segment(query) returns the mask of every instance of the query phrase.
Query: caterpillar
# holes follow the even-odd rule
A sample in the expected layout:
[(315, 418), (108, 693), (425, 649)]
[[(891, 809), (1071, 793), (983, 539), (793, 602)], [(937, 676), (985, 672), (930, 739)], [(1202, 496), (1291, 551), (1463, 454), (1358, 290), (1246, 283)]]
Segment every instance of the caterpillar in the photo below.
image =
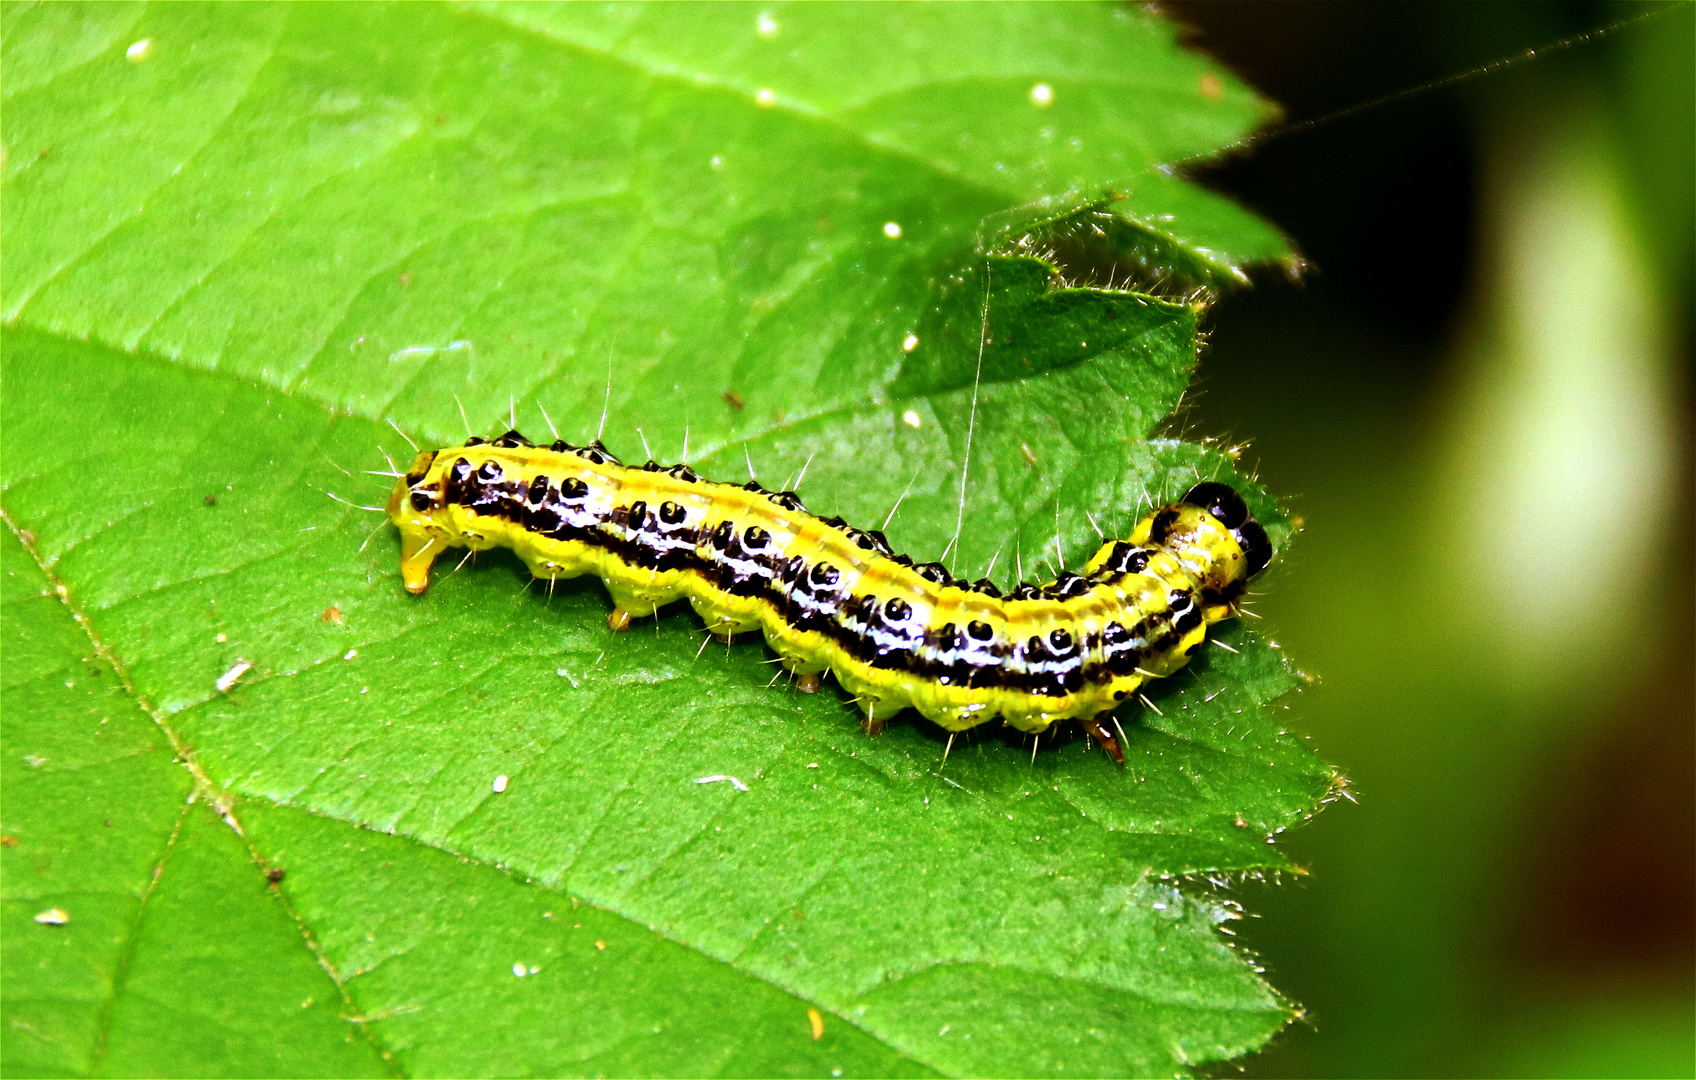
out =
[(1141, 520), (1128, 539), (1107, 541), (1078, 574), (1065, 571), (1043, 585), (1021, 584), (1005, 595), (989, 580), (960, 581), (940, 563), (917, 563), (893, 551), (882, 533), (811, 515), (795, 493), (704, 480), (686, 465), (626, 467), (600, 443), (535, 445), (514, 430), (492, 440), (473, 436), (462, 447), (421, 451), (392, 491), (386, 511), (400, 532), (403, 586), (415, 596), (427, 590), (431, 563), (448, 548), (512, 548), (538, 579), (599, 575), (614, 603), (607, 623), (615, 632), (683, 597), (721, 639), (759, 629), (804, 692), (817, 692), (826, 670), (858, 701), (870, 733), (909, 705), (952, 734), (1000, 717), (1017, 730), (1040, 733), (1062, 720), (1077, 719), (1122, 768), (1122, 746), (1109, 730), (1113, 709), (1146, 682), (1181, 669), (1206, 639), (1208, 625), (1233, 616), (1248, 580), (1268, 565), (1273, 551), (1266, 533), (1231, 486), (1208, 480)]

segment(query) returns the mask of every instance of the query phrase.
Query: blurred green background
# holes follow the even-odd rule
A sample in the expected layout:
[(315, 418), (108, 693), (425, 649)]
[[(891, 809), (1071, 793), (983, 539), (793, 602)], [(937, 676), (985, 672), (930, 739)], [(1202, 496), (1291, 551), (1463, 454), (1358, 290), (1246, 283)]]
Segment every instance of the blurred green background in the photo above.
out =
[(1274, 139), (1199, 176), (1287, 229), (1313, 267), (1299, 284), (1269, 278), (1217, 305), (1188, 427), (1249, 438), (1264, 481), (1306, 520), (1305, 536), (1268, 583), (1257, 607), (1279, 642), (1321, 681), (1295, 703), (1297, 725), (1350, 776), (1359, 805), (1337, 804), (1286, 841), (1309, 876), (1241, 891), (1253, 919), (1241, 933), (1281, 989), (1308, 1009), (1307, 1018), (1245, 1066), (1253, 1076), (1407, 1075), (1691, 1076), (1693, 1067), (1693, 720), (1691, 382), (1693, 7), (1596, 4), (1212, 4), (1166, 4), (1204, 48), (1283, 105), (1293, 125), (1647, 12), (1650, 17), (1588, 40)]

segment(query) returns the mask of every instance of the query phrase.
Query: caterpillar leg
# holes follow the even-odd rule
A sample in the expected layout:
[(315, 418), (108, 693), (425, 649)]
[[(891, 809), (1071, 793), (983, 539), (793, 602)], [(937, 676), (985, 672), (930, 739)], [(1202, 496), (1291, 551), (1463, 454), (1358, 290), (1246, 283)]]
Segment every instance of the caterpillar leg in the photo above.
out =
[[(863, 712), (862, 729), (867, 735), (879, 735), (885, 726), (885, 717), (892, 714), (893, 710), (886, 708), (880, 708), (880, 699), (861, 688), (854, 699)], [(850, 686), (850, 692), (854, 692), (856, 688)]]
[(773, 643), (768, 635), (768, 642), (778, 654), (783, 665), (794, 677), (794, 684), (799, 691), (808, 694), (816, 693), (821, 689), (823, 677), (827, 669), (816, 666), (816, 661), (809, 660), (806, 656), (798, 654), (780, 641)]
[(745, 628), (732, 619), (721, 617), (705, 617), (706, 630), (709, 635), (724, 644), (732, 644), (737, 634)]
[(625, 587), (619, 582), (604, 581), (614, 606), (608, 617), (608, 627), (615, 632), (622, 632), (629, 629), (634, 619), (657, 615), (658, 609), (672, 599), (664, 595), (645, 594)]
[(1087, 733), (1101, 743), (1103, 749), (1115, 762), (1122, 770), (1125, 765), (1123, 750), (1114, 736), (1102, 722), (1111, 722), (1112, 712), (1104, 712), (1094, 717), (1082, 718), (1082, 723)]

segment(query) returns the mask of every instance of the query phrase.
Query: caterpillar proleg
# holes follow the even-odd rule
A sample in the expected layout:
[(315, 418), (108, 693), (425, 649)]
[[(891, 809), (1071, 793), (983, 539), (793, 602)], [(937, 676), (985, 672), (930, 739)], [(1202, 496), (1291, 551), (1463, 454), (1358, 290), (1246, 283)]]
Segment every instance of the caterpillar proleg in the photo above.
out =
[(1110, 713), (1148, 680), (1174, 674), (1203, 645), (1209, 625), (1232, 616), (1248, 580), (1270, 562), (1272, 546), (1236, 491), (1221, 482), (1198, 482), (1181, 500), (1147, 515), (1125, 540), (1107, 540), (1079, 573), (1064, 571), (1046, 585), (1021, 584), (1005, 595), (988, 580), (956, 580), (941, 563), (918, 563), (893, 552), (882, 533), (811, 515), (794, 492), (705, 481), (685, 465), (625, 467), (599, 443), (535, 445), (514, 430), (491, 441), (474, 437), (461, 447), (421, 452), (393, 490), (386, 509), (402, 535), (402, 581), (413, 595), (427, 590), (431, 565), (447, 548), (512, 548), (538, 579), (599, 575), (614, 602), (608, 623), (615, 632), (679, 599), (688, 599), (713, 634), (726, 638), (758, 629), (805, 692), (817, 691), (827, 670), (859, 703), (872, 733), (907, 706), (953, 733), (999, 718), (1018, 730), (1037, 733), (1074, 718), (1122, 765)]

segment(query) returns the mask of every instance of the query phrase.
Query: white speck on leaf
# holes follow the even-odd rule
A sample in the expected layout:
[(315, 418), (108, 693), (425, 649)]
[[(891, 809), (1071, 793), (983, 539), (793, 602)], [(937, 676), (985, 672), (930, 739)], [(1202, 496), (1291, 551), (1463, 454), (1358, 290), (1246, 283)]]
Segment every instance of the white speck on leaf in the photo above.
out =
[(496, 776), (492, 784), (492, 791), (495, 793), (502, 793), (506, 790), (508, 782), (508, 778), (505, 774)]
[(917, 335), (909, 333), (904, 339), (902, 343), (902, 352), (911, 354), (919, 346), (919, 339)]
[(759, 107), (768, 109), (775, 106), (775, 94), (770, 88), (761, 88), (756, 95), (756, 103)]
[(1037, 108), (1048, 108), (1054, 101), (1054, 92), (1051, 86), (1045, 83), (1037, 83), (1030, 89), (1029, 96), (1031, 101)]
[(762, 40), (773, 40), (779, 33), (779, 23), (768, 13), (762, 12), (758, 17), (756, 25), (756, 33)]
[(221, 693), (228, 693), (247, 671), (251, 670), (254, 665), (250, 660), (238, 659), (232, 667), (216, 680), (215, 687)]
[(882, 228), (883, 234), (890, 239), (898, 239), (904, 234), (901, 225), (895, 221), (885, 222)]
[(921, 426), (921, 418), (917, 412), (913, 410), (909, 410), (903, 413), (902, 418), (903, 422), (909, 426), (916, 429)]
[(70, 915), (62, 909), (57, 907), (52, 907), (34, 915), (34, 921), (39, 924), (51, 926), (61, 926), (67, 924), (70, 920)]
[(750, 790), (745, 784), (736, 777), (723, 774), (715, 774), (699, 778), (695, 781), (698, 785), (725, 781), (729, 781), (736, 790), (745, 792)]
[(141, 64), (146, 62), (154, 55), (155, 47), (153, 40), (149, 38), (144, 38), (133, 43), (126, 50), (125, 55), (127, 60), (134, 64)]

